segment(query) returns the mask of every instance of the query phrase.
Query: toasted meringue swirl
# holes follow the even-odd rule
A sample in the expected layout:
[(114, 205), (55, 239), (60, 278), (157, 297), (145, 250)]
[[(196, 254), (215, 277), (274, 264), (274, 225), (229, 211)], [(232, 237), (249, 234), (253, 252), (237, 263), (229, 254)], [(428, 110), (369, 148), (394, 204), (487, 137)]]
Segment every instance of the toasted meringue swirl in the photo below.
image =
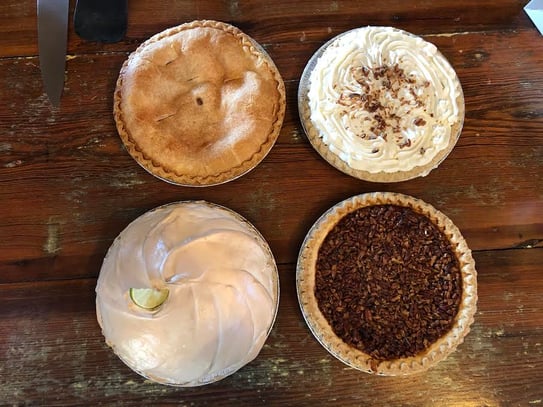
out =
[[(119, 236), (111, 247), (104, 261), (97, 284), (97, 316), (107, 342), (127, 365), (144, 376), (161, 383), (184, 386), (191, 386), (209, 383), (234, 372), (256, 357), (269, 334), (277, 309), (278, 289), (275, 263), (266, 243), (252, 227), (224, 208), (200, 202), (184, 202), (165, 206), (149, 212), (132, 222)], [(155, 313), (138, 308), (129, 298), (128, 292), (132, 288), (169, 288), (169, 297)]]

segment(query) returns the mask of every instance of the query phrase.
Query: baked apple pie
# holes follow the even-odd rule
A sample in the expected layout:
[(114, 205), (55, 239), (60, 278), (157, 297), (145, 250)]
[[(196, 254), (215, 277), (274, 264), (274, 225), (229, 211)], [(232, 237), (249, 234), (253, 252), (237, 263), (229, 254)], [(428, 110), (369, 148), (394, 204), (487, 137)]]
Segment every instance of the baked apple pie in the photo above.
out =
[(150, 173), (171, 183), (193, 186), (203, 186), (223, 183), (241, 176), (260, 163), (273, 146), (280, 132), (285, 112), (285, 89), (280, 73), (269, 56), (254, 40), (234, 26), (221, 22), (205, 20), (187, 23), (158, 33), (139, 46), (127, 59), (120, 72), (114, 97), (114, 115), (120, 137), (132, 157)]

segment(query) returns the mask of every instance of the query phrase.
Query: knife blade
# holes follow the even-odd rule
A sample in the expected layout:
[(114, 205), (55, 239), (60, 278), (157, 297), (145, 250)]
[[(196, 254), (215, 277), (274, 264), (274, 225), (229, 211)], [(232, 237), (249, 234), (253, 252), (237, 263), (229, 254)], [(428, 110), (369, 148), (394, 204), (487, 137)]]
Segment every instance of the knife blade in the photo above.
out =
[(66, 60), (68, 18), (69, 10), (69, 0), (37, 0), (38, 32), (38, 44), (40, 68), (45, 91), (52, 105), (56, 107), (60, 106), (60, 100), (64, 85), (65, 66)]

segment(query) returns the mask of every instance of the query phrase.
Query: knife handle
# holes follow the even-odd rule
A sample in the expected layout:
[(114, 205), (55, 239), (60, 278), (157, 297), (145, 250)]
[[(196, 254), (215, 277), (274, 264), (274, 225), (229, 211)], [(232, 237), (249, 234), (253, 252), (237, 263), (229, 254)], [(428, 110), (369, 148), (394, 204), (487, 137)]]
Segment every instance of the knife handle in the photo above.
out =
[(110, 43), (120, 41), (124, 36), (126, 32), (127, 22), (127, 0), (77, 0), (74, 16), (74, 27), (76, 34), (84, 40), (104, 42)]

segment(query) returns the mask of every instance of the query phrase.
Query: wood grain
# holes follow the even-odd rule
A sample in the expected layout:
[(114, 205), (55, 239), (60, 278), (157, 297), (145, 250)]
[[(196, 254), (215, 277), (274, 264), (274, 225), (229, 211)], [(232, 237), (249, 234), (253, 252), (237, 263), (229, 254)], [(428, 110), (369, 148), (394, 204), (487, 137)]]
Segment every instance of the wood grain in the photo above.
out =
[(304, 323), (297, 303), (294, 282), (294, 268), (290, 265), (280, 266), (281, 298), (277, 322), (259, 357), (229, 378), (208, 386), (190, 389), (179, 389), (154, 384), (135, 374), (122, 363), (105, 344), (96, 321), (94, 311), (94, 279), (0, 285), (0, 321), (4, 333), (0, 337), (1, 399), (9, 405), (31, 400), (41, 405), (68, 401), (70, 405), (109, 404), (133, 404), (155, 402), (206, 405), (252, 405), (256, 403), (292, 405), (309, 405), (319, 399), (327, 405), (362, 405), (372, 399), (372, 405), (478, 405), (496, 406), (537, 404), (542, 395), (538, 380), (543, 376), (543, 355), (541, 313), (543, 249), (531, 249), (519, 256), (518, 250), (477, 253), (475, 257), (479, 275), (479, 300), (476, 321), (464, 343), (454, 353), (428, 373), (403, 378), (377, 377), (351, 369), (335, 359), (316, 341)]
[[(417, 0), (407, 4), (393, 0), (385, 0), (378, 2), (338, 1), (318, 1), (304, 0), (296, 2), (281, 0), (273, 2), (249, 1), (242, 2), (234, 1), (175, 1), (147, 2), (141, 1), (129, 1), (127, 35), (123, 41), (113, 44), (102, 44), (83, 41), (74, 33), (72, 19), (69, 23), (68, 52), (72, 54), (107, 52), (133, 49), (133, 45), (166, 28), (197, 19), (211, 19), (233, 23), (263, 44), (278, 43), (288, 43), (299, 40), (306, 42), (316, 41), (321, 42), (326, 36), (338, 34), (350, 28), (368, 25), (391, 25), (419, 34), (500, 31), (504, 32), (521, 29), (532, 29), (532, 24), (522, 10), (526, 1), (494, 0), (469, 1), (471, 0), (432, 2)], [(0, 56), (7, 57), (37, 55), (36, 2), (31, 0), (14, 1), (10, 0), (0, 3)], [(75, 2), (71, 2), (70, 16), (74, 15)]]
[[(175, 200), (205, 199), (234, 208), (262, 229), (280, 263), (293, 262), (304, 234), (314, 220), (331, 205), (352, 195), (377, 190), (388, 190), (412, 194), (436, 206), (456, 222), (474, 250), (511, 248), (543, 236), (543, 139), (542, 76), (538, 75), (543, 59), (543, 46), (536, 32), (507, 33), (508, 47), (502, 48), (503, 34), (460, 34), (456, 36), (428, 36), (452, 62), (463, 84), (467, 112), (463, 133), (456, 147), (446, 161), (426, 178), (393, 185), (371, 184), (347, 177), (326, 164), (313, 150), (305, 137), (298, 118), (296, 95), (299, 76), (311, 54), (302, 43), (270, 47), (271, 52), (287, 83), (288, 104), (286, 119), (278, 143), (260, 166), (237, 181), (210, 189), (193, 189), (167, 185), (149, 175), (134, 162), (124, 150), (112, 117), (112, 96), (119, 69), (126, 57), (124, 53), (101, 55), (85, 55), (69, 60), (67, 81), (61, 110), (52, 110), (41, 88), (38, 61), (34, 58), (22, 60), (0, 59), (0, 80), (11, 97), (2, 99), (0, 130), (2, 134), (0, 164), (2, 171), (0, 198), (6, 218), (2, 225), (7, 241), (0, 248), (0, 262), (7, 271), (0, 276), (2, 282), (31, 281), (50, 267), (56, 270), (56, 278), (92, 277), (98, 274), (97, 263), (113, 239), (134, 217), (155, 206)], [(40, 208), (30, 212), (26, 204), (31, 199)], [(234, 199), (232, 189), (247, 191)], [(521, 60), (523, 69), (509, 69)], [(22, 266), (26, 273), (17, 272)]]
[[(129, 27), (125, 40), (115, 44), (84, 42), (69, 28), (65, 87), (60, 109), (52, 108), (43, 91), (37, 53), (36, 2), (7, 0), (0, 3), (0, 346), (0, 405), (141, 405), (162, 404), (201, 405), (315, 405), (495, 406), (538, 405), (543, 403), (543, 311), (541, 307), (543, 287), (543, 40), (522, 9), (526, 1), (497, 0), (415, 1), (411, 2), (305, 1), (129, 1)], [(139, 215), (161, 204), (187, 199), (203, 199), (229, 207), (249, 219), (266, 237), (280, 266), (281, 300), (278, 317), (270, 338), (258, 358), (235, 375), (213, 385), (188, 390), (156, 385), (132, 373), (105, 345), (94, 314), (94, 288), (104, 254), (117, 234)], [(350, 196), (371, 191), (395, 191), (419, 197), (447, 214), (459, 227), (474, 252), (479, 276), (479, 305), (473, 329), (459, 349), (430, 372), (407, 378), (382, 378), (354, 371), (330, 356), (311, 335), (298, 308), (295, 285), (295, 263), (302, 240), (314, 221), (329, 207)], [(181, 22), (205, 18), (231, 22), (260, 42), (276, 62), (287, 87), (287, 112), (279, 140), (265, 160), (249, 174), (224, 185), (207, 188), (186, 188), (168, 184), (149, 175), (126, 153), (117, 134), (112, 114), (112, 97), (120, 67), (130, 52), (149, 36)], [(300, 76), (311, 55), (328, 39), (348, 29), (366, 25), (392, 25), (420, 35), (437, 46), (456, 69), (465, 93), (466, 116), (462, 135), (449, 157), (426, 177), (396, 184), (374, 184), (348, 177), (328, 165), (308, 143), (298, 118), (297, 91)]]

